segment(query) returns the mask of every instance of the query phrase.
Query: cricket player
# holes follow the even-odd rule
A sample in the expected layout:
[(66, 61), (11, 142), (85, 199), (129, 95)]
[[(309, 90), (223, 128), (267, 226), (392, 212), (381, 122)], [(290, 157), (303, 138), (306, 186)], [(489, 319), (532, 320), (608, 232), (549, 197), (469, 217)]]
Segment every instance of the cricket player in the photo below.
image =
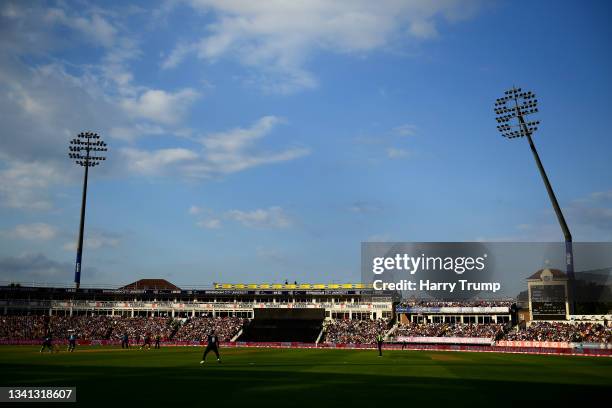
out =
[(382, 348), (384, 340), (383, 335), (379, 333), (376, 338), (376, 341), (379, 354), (379, 357), (382, 357)]
[(41, 349), (40, 350), (41, 354), (43, 352), (45, 348), (48, 348), (49, 352), (53, 352), (52, 335), (51, 331), (50, 333), (49, 331), (46, 336), (44, 338)]
[(206, 349), (205, 350), (201, 361), (200, 364), (204, 364), (206, 359), (207, 354), (212, 350), (215, 354), (219, 363), (221, 362), (218, 348), (219, 346), (219, 340), (213, 329), (208, 336)]
[(147, 348), (147, 350), (150, 350), (151, 346), (151, 337), (149, 333), (147, 333), (144, 335), (144, 339), (143, 343), (140, 348), (141, 349)]
[(126, 348), (125, 349), (129, 348), (129, 337), (127, 333), (128, 332), (124, 332), (122, 338), (121, 343), (121, 347), (122, 349)]
[(74, 331), (71, 331), (71, 332), (68, 338), (69, 343), (68, 347), (68, 351), (72, 353), (75, 349), (76, 345), (76, 341), (77, 337)]

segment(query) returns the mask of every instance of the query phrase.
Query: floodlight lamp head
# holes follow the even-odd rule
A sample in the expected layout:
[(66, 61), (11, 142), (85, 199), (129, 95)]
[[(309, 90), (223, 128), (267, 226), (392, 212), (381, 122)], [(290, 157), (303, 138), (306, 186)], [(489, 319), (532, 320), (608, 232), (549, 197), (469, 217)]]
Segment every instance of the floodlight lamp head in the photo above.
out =
[(524, 91), (520, 88), (514, 87), (504, 92), (504, 97), (496, 99), (494, 111), (496, 115), (496, 120), (498, 124), (497, 128), (504, 137), (509, 138), (513, 138), (529, 136), (536, 130), (538, 122), (526, 120), (526, 116), (538, 112), (537, 105), (537, 100), (534, 93), (530, 91)]
[(108, 150), (105, 142), (103, 142), (98, 134), (93, 132), (80, 132), (77, 136), (69, 142), (69, 156), (71, 159), (75, 159), (76, 164), (86, 167), (95, 167), (104, 158), (96, 152), (105, 152)]

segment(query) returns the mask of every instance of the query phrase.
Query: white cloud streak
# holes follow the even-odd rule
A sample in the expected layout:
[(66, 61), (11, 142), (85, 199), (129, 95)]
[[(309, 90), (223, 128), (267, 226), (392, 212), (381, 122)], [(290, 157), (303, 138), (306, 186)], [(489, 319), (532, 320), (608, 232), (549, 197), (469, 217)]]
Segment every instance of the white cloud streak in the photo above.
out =
[(281, 207), (275, 206), (264, 209), (257, 209), (249, 211), (235, 210), (231, 210), (226, 213), (226, 216), (231, 219), (238, 222), (247, 227), (256, 228), (287, 228), (293, 225), (291, 218), (289, 217)]
[(121, 106), (129, 114), (134, 117), (147, 119), (156, 122), (170, 125), (179, 123), (184, 117), (195, 100), (198, 98), (199, 94), (192, 89), (188, 88), (174, 93), (156, 89), (151, 89), (144, 92), (137, 97), (124, 99), (121, 102)]
[(243, 226), (250, 228), (276, 228), (280, 229), (292, 227), (294, 222), (281, 206), (274, 206), (250, 210), (243, 210), (233, 209), (226, 211), (221, 215), (215, 215), (215, 211), (194, 205), (189, 208), (188, 213), (197, 219), (195, 225), (201, 228), (208, 229), (217, 229), (222, 227), (222, 220), (237, 222)]
[(391, 147), (387, 149), (387, 157), (390, 159), (401, 159), (406, 158), (410, 156), (410, 152), (408, 150), (400, 148)]
[[(119, 246), (122, 240), (121, 236), (117, 234), (114, 234), (97, 230), (92, 230), (87, 233), (84, 238), (84, 245), (86, 249), (92, 250), (96, 250), (106, 248), (115, 248)], [(67, 242), (63, 245), (63, 249), (67, 251), (76, 251), (76, 242), (72, 241)]]
[(6, 207), (25, 210), (47, 210), (52, 208), (53, 204), (51, 197), (49, 196), (48, 189), (59, 182), (65, 179), (56, 168), (52, 164), (41, 162), (25, 162), (12, 160), (5, 163), (6, 167), (0, 171), (0, 204)]
[(44, 223), (33, 223), (29, 224), (20, 224), (15, 226), (12, 230), (8, 231), (8, 235), (13, 238), (27, 240), (49, 240), (55, 238), (57, 234), (56, 228), (48, 224)]
[(198, 155), (194, 152), (188, 149), (180, 148), (161, 149), (153, 151), (145, 151), (132, 148), (124, 148), (120, 151), (128, 163), (128, 168), (140, 174), (152, 175), (159, 174), (177, 164), (197, 159)]
[(223, 132), (213, 133), (198, 139), (199, 148), (190, 149), (186, 148), (166, 149), (150, 151), (127, 148), (122, 149), (122, 154), (129, 163), (132, 170), (143, 174), (160, 174), (164, 171), (177, 172), (187, 177), (194, 178), (210, 178), (239, 172), (259, 166), (289, 161), (305, 156), (310, 153), (310, 149), (303, 147), (294, 147), (279, 151), (268, 152), (256, 149), (257, 143), (270, 134), (277, 125), (285, 121), (281, 118), (273, 116), (265, 116), (256, 121), (250, 128), (236, 128)]
[(436, 26), (439, 19), (453, 21), (470, 16), (478, 9), (479, 2), (470, 0), (425, 1), (419, 0), (383, 0), (374, 2), (367, 0), (262, 1), (238, 0), (190, 0), (191, 7), (209, 18), (213, 15), (215, 20), (207, 26), (209, 34), (191, 43), (180, 42), (162, 62), (162, 67), (167, 69), (175, 67), (191, 54), (202, 60), (212, 62), (225, 57), (235, 58), (247, 67), (254, 67), (259, 71), (252, 80), (270, 92), (289, 93), (318, 86), (316, 78), (304, 68), (311, 55), (318, 51), (325, 51), (348, 54), (361, 54), (394, 47), (398, 44), (435, 37), (438, 33)]

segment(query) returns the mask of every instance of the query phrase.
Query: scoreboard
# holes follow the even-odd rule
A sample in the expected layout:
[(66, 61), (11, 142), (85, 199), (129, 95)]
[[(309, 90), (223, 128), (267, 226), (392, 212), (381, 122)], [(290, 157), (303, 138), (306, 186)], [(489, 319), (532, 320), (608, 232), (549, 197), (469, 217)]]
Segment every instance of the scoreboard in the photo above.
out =
[(532, 315), (534, 320), (566, 320), (566, 300), (565, 285), (560, 284), (558, 285), (533, 285), (531, 288), (531, 307)]

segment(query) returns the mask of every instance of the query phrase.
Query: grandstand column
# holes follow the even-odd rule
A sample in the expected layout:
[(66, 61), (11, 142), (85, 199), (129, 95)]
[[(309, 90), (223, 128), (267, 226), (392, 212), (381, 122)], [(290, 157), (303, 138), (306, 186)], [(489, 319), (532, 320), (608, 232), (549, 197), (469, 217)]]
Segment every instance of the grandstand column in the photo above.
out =
[(134, 317), (134, 309), (131, 309), (131, 317)]

